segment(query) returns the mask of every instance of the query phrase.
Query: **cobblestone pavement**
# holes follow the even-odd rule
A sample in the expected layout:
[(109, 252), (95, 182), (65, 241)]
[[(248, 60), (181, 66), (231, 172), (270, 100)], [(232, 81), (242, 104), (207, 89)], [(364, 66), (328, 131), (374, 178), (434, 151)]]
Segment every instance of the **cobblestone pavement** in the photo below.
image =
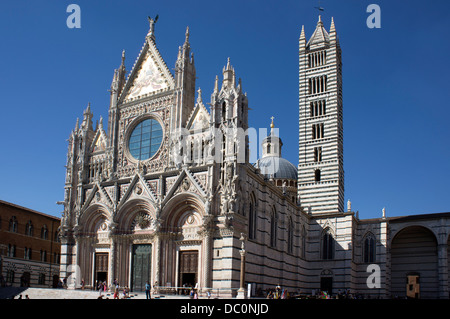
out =
[[(27, 295), (31, 299), (98, 299), (100, 295), (98, 291), (86, 290), (53, 289), (49, 288), (28, 288), (15, 296), (14, 299), (18, 299), (21, 294), (24, 299)], [(152, 295), (152, 299), (188, 299), (188, 296), (168, 295)], [(145, 292), (130, 292), (130, 299), (146, 299)], [(113, 299), (113, 293), (107, 292), (102, 292), (103, 299)], [(123, 294), (120, 292), (120, 298), (123, 299)]]

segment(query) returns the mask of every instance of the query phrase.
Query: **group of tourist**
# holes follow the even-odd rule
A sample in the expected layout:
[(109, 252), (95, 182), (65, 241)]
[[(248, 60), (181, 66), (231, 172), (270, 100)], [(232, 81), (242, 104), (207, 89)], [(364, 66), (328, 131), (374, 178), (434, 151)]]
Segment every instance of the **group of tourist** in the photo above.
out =
[(278, 286), (274, 289), (269, 289), (269, 290), (266, 297), (268, 299), (289, 299), (290, 297), (290, 295), (287, 289), (282, 289), (280, 288), (282, 287)]
[[(103, 293), (105, 293), (108, 291), (108, 287), (106, 282), (104, 281), (97, 281), (97, 290), (99, 291), (99, 295), (98, 299), (102, 299), (103, 297)], [(110, 289), (114, 291), (113, 298), (114, 299), (120, 299), (120, 288), (119, 283), (117, 279), (115, 279)], [(123, 287), (122, 290), (122, 299), (125, 299), (130, 298), (129, 293), (129, 288), (127, 287)]]

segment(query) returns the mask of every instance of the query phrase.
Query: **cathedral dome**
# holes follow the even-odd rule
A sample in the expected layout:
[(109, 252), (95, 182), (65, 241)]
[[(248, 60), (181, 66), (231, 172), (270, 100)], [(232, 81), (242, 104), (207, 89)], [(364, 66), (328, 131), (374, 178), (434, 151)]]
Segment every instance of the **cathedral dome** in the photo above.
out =
[(255, 167), (260, 169), (261, 174), (270, 179), (284, 179), (297, 180), (298, 172), (297, 174), (297, 169), (292, 163), (285, 159), (281, 157), (281, 149), (283, 144), (280, 137), (275, 133), (273, 119), (275, 117), (271, 116), (272, 122), (270, 126), (271, 130), (269, 135), (263, 139), (262, 146), (262, 157), (254, 165)]
[(297, 180), (298, 175), (296, 167), (292, 163), (285, 159), (277, 156), (267, 156), (258, 160), (254, 165), (255, 167), (260, 169), (261, 174), (268, 178), (283, 179), (290, 179)]

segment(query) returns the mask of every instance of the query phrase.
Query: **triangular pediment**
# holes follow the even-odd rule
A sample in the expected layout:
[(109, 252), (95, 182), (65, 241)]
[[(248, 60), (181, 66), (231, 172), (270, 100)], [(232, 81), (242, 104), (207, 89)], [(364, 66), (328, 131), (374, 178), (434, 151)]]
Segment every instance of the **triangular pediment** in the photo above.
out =
[(122, 197), (121, 197), (120, 201), (118, 205), (118, 210), (128, 201), (133, 199), (137, 199), (148, 198), (153, 203), (158, 203), (157, 195), (151, 190), (146, 182), (140, 174), (136, 174), (131, 181)]
[(171, 199), (174, 195), (179, 193), (186, 192), (194, 193), (203, 197), (207, 196), (206, 192), (202, 186), (196, 178), (187, 169), (183, 169), (179, 175), (173, 181), (162, 203), (163, 205), (167, 203), (167, 201)]
[(112, 199), (106, 190), (97, 182), (95, 182), (94, 187), (91, 189), (86, 191), (86, 199), (82, 206), (81, 211), (82, 212), (83, 212), (90, 206), (95, 204), (104, 205), (110, 208), (114, 207), (114, 203)]
[(102, 128), (100, 127), (99, 127), (96, 132), (92, 143), (91, 146), (91, 153), (102, 152), (104, 152), (106, 150), (107, 146), (107, 141), (106, 134)]
[(197, 103), (187, 123), (186, 127), (188, 130), (192, 130), (199, 131), (207, 129), (209, 126), (210, 117), (209, 113), (203, 103)]
[(138, 99), (173, 89), (175, 84), (173, 76), (160, 54), (153, 39), (151, 37), (147, 37), (146, 41), (133, 67), (127, 80), (123, 91), (120, 97), (120, 102), (126, 102)]

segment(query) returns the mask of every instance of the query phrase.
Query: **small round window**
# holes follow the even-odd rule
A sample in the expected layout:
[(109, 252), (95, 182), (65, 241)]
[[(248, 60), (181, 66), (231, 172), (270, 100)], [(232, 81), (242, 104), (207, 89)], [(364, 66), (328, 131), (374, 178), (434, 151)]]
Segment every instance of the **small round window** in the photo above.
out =
[(129, 150), (131, 155), (136, 159), (141, 160), (145, 160), (154, 156), (160, 147), (162, 142), (163, 135), (163, 131), (161, 126), (157, 120), (153, 119), (147, 119), (140, 122), (134, 129), (129, 139)]

